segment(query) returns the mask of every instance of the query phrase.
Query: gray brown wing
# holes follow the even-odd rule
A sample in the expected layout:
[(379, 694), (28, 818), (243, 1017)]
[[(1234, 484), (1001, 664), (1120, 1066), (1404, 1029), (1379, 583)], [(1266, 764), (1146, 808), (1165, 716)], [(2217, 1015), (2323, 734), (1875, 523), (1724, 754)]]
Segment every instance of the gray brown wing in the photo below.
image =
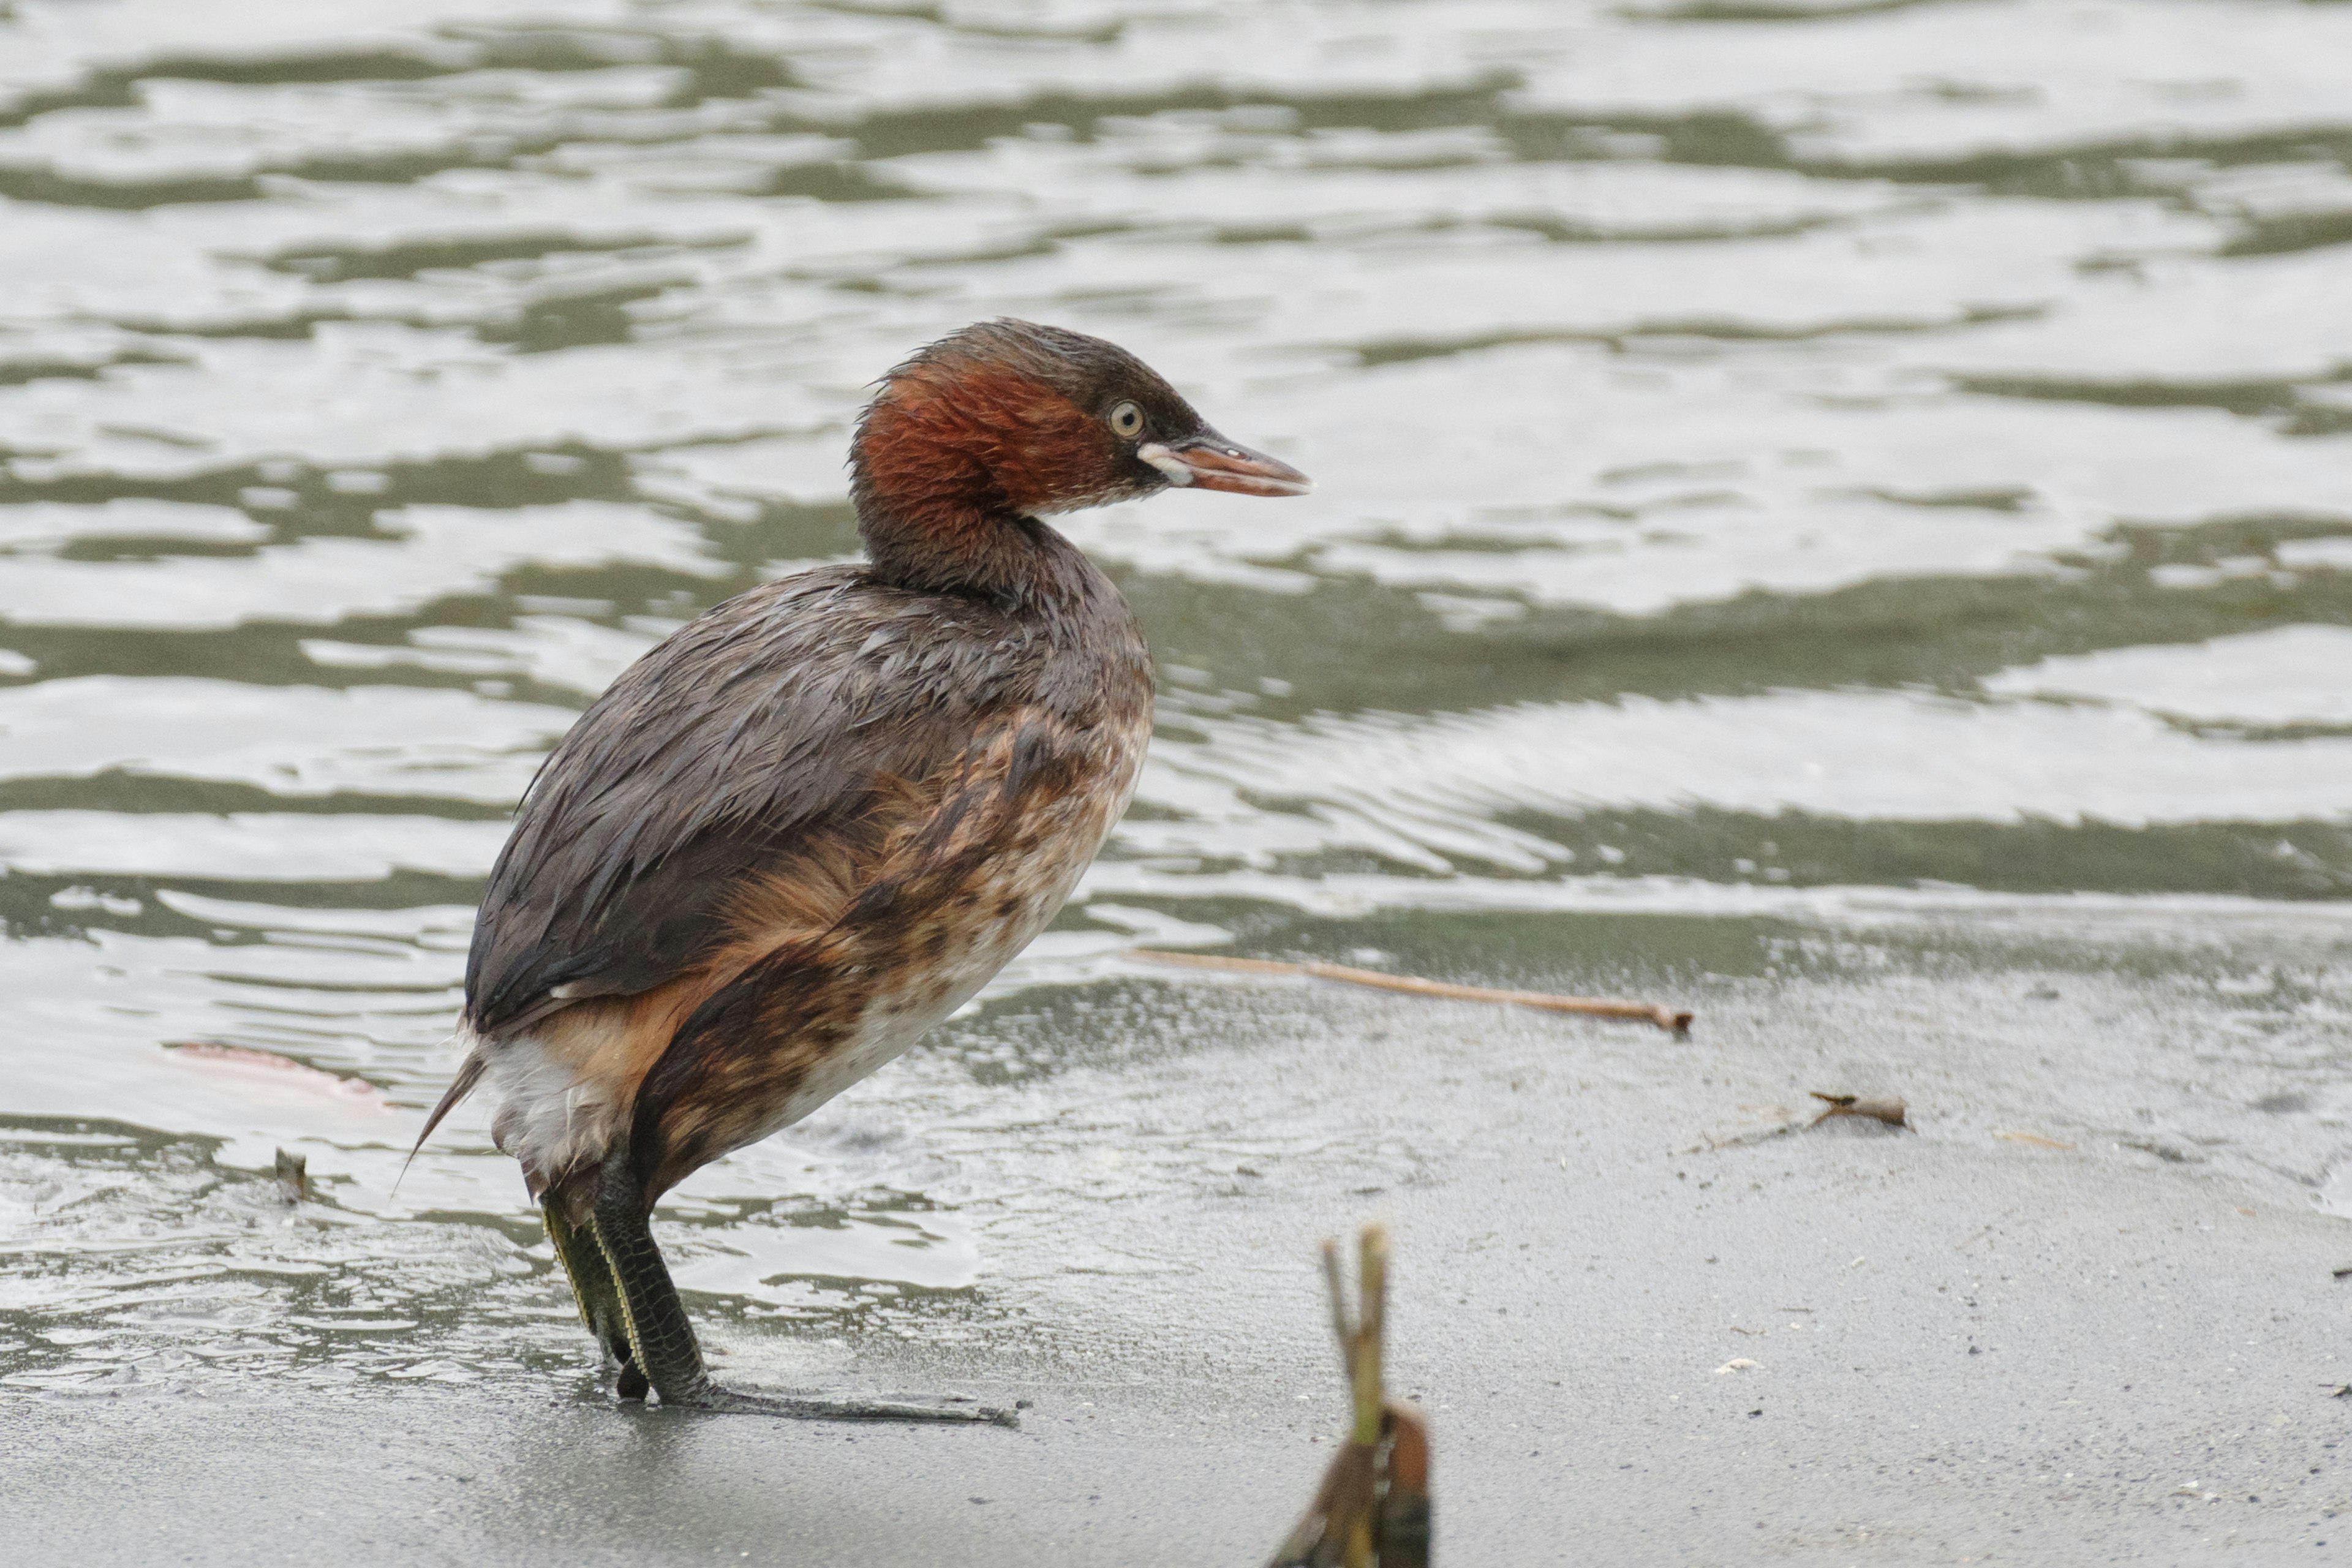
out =
[(480, 1035), (498, 1037), (582, 996), (637, 994), (675, 976), (727, 939), (726, 907), (747, 877), (789, 875), (796, 843), (826, 839), (825, 826), (856, 818), (893, 780), (923, 775), (963, 749), (976, 720), (1025, 668), (1017, 634), (984, 607), (881, 587), (850, 567), (812, 572), (738, 597), (683, 628), (624, 673), (569, 731), (534, 781), (492, 875), (474, 935), (467, 973), (467, 1022)]

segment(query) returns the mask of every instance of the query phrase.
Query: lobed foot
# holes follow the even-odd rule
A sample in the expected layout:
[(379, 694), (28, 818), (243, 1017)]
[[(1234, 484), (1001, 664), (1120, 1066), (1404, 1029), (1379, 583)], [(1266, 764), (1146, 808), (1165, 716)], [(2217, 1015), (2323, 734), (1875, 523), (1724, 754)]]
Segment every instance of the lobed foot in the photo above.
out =
[(548, 1206), (549, 1227), (582, 1303), (583, 1317), (621, 1368), (614, 1391), (623, 1401), (642, 1400), (652, 1392), (664, 1406), (798, 1419), (1018, 1424), (1017, 1411), (982, 1405), (967, 1397), (906, 1399), (848, 1398), (732, 1390), (709, 1380), (696, 1336), (650, 1230), (644, 1185), (623, 1144), (607, 1155), (601, 1173), (593, 1213), (585, 1227), (572, 1227), (558, 1206)]
[(717, 1413), (741, 1413), (798, 1419), (970, 1423), (987, 1423), (1018, 1428), (1018, 1410), (982, 1405), (963, 1395), (908, 1399), (837, 1398), (829, 1396), (761, 1393), (706, 1384), (697, 1393), (673, 1400), (665, 1395), (663, 1404)]

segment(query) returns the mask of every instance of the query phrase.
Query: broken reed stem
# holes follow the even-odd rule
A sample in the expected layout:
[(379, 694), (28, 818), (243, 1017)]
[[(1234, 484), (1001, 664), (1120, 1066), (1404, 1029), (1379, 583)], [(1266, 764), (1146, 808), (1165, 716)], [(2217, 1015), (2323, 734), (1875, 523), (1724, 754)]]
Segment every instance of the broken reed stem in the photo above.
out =
[(1673, 1034), (1687, 1032), (1694, 1014), (1647, 1002), (1579, 997), (1545, 993), (1475, 986), (1396, 974), (1318, 961), (1289, 962), (1136, 948), (1126, 950), (1126, 956), (1177, 966), (1265, 974), (1301, 975), (1426, 996), (1521, 1005), (1556, 1012), (1647, 1021)]
[(1354, 1405), (1353, 1442), (1370, 1448), (1380, 1442), (1383, 1403), (1382, 1341), (1384, 1331), (1386, 1274), (1388, 1246), (1384, 1227), (1368, 1225), (1360, 1235), (1360, 1299), (1355, 1351), (1351, 1357)]
[(1349, 1438), (1333, 1456), (1307, 1508), (1267, 1564), (1267, 1568), (1429, 1568), (1429, 1449), (1425, 1422), (1412, 1406), (1386, 1401), (1383, 1391), (1383, 1351), (1389, 1244), (1384, 1228), (1372, 1225), (1359, 1232), (1359, 1281), (1352, 1312), (1339, 1241), (1322, 1242), (1320, 1255), (1332, 1326), (1340, 1347), (1351, 1406)]
[(1353, 1379), (1355, 1331), (1349, 1310), (1338, 1241), (1327, 1238), (1321, 1245), (1321, 1255), (1334, 1331), (1341, 1355), (1343, 1373)]

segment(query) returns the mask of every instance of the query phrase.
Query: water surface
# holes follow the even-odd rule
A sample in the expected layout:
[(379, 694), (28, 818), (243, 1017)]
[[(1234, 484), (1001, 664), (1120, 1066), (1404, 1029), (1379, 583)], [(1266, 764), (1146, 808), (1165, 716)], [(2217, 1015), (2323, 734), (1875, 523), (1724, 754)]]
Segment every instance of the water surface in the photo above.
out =
[[(964, 1019), (798, 1130), (698, 1175), (667, 1206), (682, 1280), (740, 1333), (950, 1340), (1083, 1303), (1086, 1280), (1133, 1268), (1136, 1216), (1187, 1199), (1202, 1162), (1336, 1162), (1349, 1130), (1151, 1093), (1171, 1054), (1231, 1047), (1195, 983), (1118, 957), (1135, 941), (1364, 962), (1471, 981), (1706, 996), (1738, 982), (2076, 973), (2200, 1021), (2087, 1040), (2076, 1071), (2021, 1043), (1984, 1092), (2112, 1159), (2210, 1162), (2266, 1203), (2352, 1207), (2352, 7), (2231, 0), (1959, 0), (1886, 5), (1446, 3), (957, 4), (16, 1), (0, 14), (0, 1385), (54, 1392), (265, 1375), (337, 1383), (582, 1378), (583, 1348), (513, 1171), (465, 1116), (394, 1186), (421, 1114), (446, 1081), (470, 911), (518, 792), (576, 710), (670, 627), (751, 584), (854, 551), (841, 458), (866, 384), (916, 345), (977, 317), (1014, 313), (1112, 336), (1163, 370), (1222, 426), (1310, 470), (1317, 494), (1276, 506), (1181, 493), (1067, 520), (1142, 614), (1163, 687), (1158, 739), (1137, 805), (1065, 919)], [(318, 1195), (289, 1213), (264, 1173), (278, 1146), (307, 1154)]]

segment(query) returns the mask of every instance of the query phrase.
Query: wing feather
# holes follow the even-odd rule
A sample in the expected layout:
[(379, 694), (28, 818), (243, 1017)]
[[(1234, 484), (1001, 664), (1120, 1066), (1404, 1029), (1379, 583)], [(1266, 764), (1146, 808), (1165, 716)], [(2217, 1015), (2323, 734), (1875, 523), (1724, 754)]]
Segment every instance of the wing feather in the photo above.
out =
[(851, 567), (806, 573), (740, 596), (678, 631), (624, 673), (564, 737), (533, 782), (489, 881), (467, 963), (467, 1022), (480, 1036), (496, 1038), (584, 996), (638, 994), (676, 976), (729, 938), (728, 904), (750, 878), (790, 878), (798, 843), (824, 839), (824, 826), (867, 814), (896, 780), (920, 777), (961, 753), (980, 723), (1038, 670), (1020, 628), (985, 606), (882, 586)]

